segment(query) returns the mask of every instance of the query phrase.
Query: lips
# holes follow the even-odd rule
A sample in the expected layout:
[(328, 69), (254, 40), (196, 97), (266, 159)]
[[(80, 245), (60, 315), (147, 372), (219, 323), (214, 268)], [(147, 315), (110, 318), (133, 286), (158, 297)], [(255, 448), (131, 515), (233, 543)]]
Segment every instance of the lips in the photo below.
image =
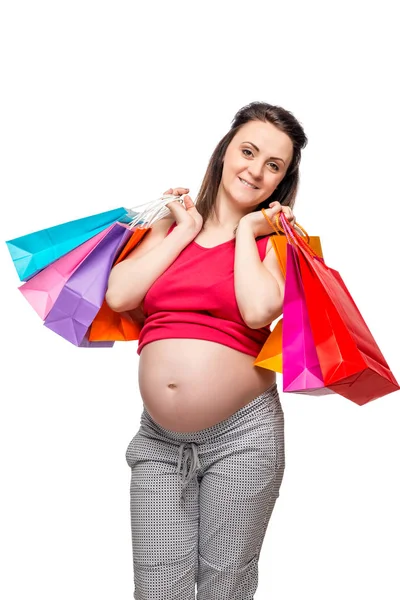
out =
[[(247, 184), (248, 182), (251, 186), (255, 185), (253, 184), (252, 183), (248, 181), (243, 178), (239, 177), (239, 180), (242, 180), (246, 182)], [(249, 188), (252, 189), (260, 189), (257, 187), (253, 187), (255, 188)]]

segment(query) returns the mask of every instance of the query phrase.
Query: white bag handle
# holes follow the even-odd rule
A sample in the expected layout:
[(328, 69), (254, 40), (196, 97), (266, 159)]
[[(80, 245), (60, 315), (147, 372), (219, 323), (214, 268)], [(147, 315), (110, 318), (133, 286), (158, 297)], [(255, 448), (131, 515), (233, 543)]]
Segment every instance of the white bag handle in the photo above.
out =
[[(132, 220), (129, 224), (129, 228), (131, 229), (138, 225), (149, 227), (158, 220), (172, 213), (165, 205), (173, 200), (177, 200), (184, 206), (183, 197), (170, 194), (166, 194), (154, 200), (153, 200), (143, 204), (137, 205), (128, 210), (128, 216), (133, 216)], [(136, 209), (144, 206), (145, 207), (141, 212), (137, 212)]]

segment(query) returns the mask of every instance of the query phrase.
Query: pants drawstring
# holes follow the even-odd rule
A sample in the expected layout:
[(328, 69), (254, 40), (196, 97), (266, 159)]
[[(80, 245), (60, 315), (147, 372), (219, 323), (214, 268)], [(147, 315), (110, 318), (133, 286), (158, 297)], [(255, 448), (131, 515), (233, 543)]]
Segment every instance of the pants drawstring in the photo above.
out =
[[(182, 484), (181, 499), (186, 497), (186, 489), (191, 479), (196, 478), (197, 489), (200, 489), (196, 475), (199, 468), (201, 467), (198, 456), (197, 444), (192, 442), (189, 444), (184, 442), (180, 444), (179, 451), (179, 455), (177, 471), (181, 478)], [(188, 460), (190, 456), (190, 468), (188, 471)], [(182, 465), (183, 467), (183, 472), (181, 473)]]

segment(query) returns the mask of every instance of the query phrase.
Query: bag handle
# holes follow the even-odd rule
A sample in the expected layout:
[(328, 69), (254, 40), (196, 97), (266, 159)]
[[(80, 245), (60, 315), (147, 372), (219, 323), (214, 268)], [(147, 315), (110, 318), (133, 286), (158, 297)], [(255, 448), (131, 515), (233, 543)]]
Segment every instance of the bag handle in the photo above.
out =
[[(174, 200), (178, 200), (183, 206), (183, 200), (181, 196), (170, 194), (165, 194), (155, 200), (149, 201), (145, 203), (137, 205), (129, 209), (134, 215), (134, 217), (130, 222), (128, 228), (132, 229), (137, 226), (141, 227), (150, 228), (154, 222), (172, 213), (165, 205)], [(133, 209), (145, 207), (142, 211), (137, 212)]]
[(306, 242), (309, 246), (310, 241), (310, 237), (308, 233), (306, 231), (301, 225), (297, 223), (294, 225), (290, 225), (290, 224), (286, 217), (285, 213), (281, 212), (283, 213), (278, 213), (275, 218), (276, 219), (277, 227), (282, 231), (284, 231), (281, 226), (280, 223), (280, 215), (283, 214), (285, 221), (285, 222), (289, 228), (293, 231), (296, 236), (299, 237), (297, 230), (296, 232), (296, 227), (301, 230), (301, 231), (306, 238)]
[[(282, 228), (279, 222), (279, 213), (275, 216), (276, 226), (274, 225), (272, 221), (268, 216), (264, 208), (261, 209), (263, 215), (277, 235), (285, 235), (285, 232)], [(300, 224), (296, 223), (295, 226), (291, 226), (287, 220), (286, 221), (289, 227), (292, 227), (294, 232), (298, 235), (296, 231), (295, 232), (295, 227), (297, 227), (303, 234), (306, 239), (306, 243), (309, 244), (310, 242), (310, 236)]]
[[(308, 243), (291, 227), (287, 219), (285, 214), (281, 212), (277, 216), (277, 222), (279, 218), (283, 227), (282, 231), (284, 231), (286, 235), (290, 240), (288, 239), (289, 243), (302, 247), (304, 251), (312, 257), (317, 259), (322, 263), (321, 259)], [(309, 241), (309, 237), (307, 233), (308, 239)]]
[(261, 210), (264, 217), (275, 232), (277, 235), (281, 235), (279, 231), (268, 216), (264, 208), (261, 209)]

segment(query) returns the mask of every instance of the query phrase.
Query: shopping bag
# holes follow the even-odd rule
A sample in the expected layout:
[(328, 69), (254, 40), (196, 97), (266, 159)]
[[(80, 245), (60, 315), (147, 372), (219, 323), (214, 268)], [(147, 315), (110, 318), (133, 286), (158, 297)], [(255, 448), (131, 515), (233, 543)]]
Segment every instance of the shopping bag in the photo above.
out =
[(77, 346), (81, 344), (94, 318), (102, 305), (105, 296), (110, 270), (116, 257), (132, 234), (132, 230), (125, 225), (116, 222), (101, 241), (73, 273), (64, 286), (45, 320), (44, 325)]
[(282, 373), (283, 369), (282, 362), (282, 331), (283, 319), (281, 318), (277, 323), (271, 332), (254, 362), (253, 365), (277, 372)]
[(324, 260), (314, 254), (299, 236), (292, 232), (294, 243), (297, 244), (300, 269), (312, 333), (325, 385), (335, 392), (360, 405), (400, 389), (398, 384), (359, 310), (338, 272), (325, 264)]
[[(88, 333), (87, 331), (85, 335), (85, 336), (79, 344), (79, 347), (92, 348), (110, 348), (114, 346), (114, 342), (112, 341), (90, 341), (88, 337)], [(88, 332), (90, 329), (90, 326), (89, 328)]]
[[(136, 322), (129, 313), (119, 313), (112, 310), (104, 299), (102, 306), (92, 322), (89, 332), (89, 340), (94, 341), (110, 340), (115, 341), (121, 341), (138, 340), (143, 325)], [(137, 227), (128, 241), (113, 266), (125, 259), (127, 255), (131, 253), (151, 228), (141, 228)]]
[[(283, 369), (282, 364), (282, 318), (272, 331), (255, 360), (254, 365), (277, 372), (282, 373)], [(275, 228), (276, 235), (269, 236), (274, 250), (282, 273), (286, 278), (286, 270), (287, 254), (286, 250), (288, 242), (285, 232), (282, 228)], [(317, 236), (309, 236), (307, 232), (297, 223), (297, 227), (304, 233), (305, 241), (318, 256), (322, 257), (323, 255), (320, 238)]]
[(325, 384), (338, 393), (360, 405), (388, 394), (400, 388), (380, 350), (338, 272), (323, 266), (316, 262), (311, 264), (302, 252), (300, 256), (300, 265), (314, 339)]
[[(269, 238), (271, 239), (271, 243), (277, 257), (279, 265), (285, 278), (286, 276), (287, 250), (288, 241), (286, 235), (273, 235)], [(319, 236), (309, 236), (306, 242), (312, 249), (317, 255), (323, 258), (323, 253)]]
[(18, 288), (40, 317), (44, 320), (53, 306), (63, 287), (75, 270), (109, 232), (112, 226), (110, 226), (85, 242), (72, 250), (43, 269)]
[(330, 389), (326, 388), (324, 382), (312, 333), (298, 261), (297, 248), (289, 243), (287, 247), (286, 276), (283, 309), (282, 353), (283, 359), (283, 392), (289, 392), (306, 393), (316, 395), (324, 395), (333, 393)]
[[(18, 274), (27, 282), (19, 289), (41, 317), (46, 319), (44, 325), (79, 347), (112, 347), (115, 340), (105, 339), (93, 340), (89, 339), (94, 318), (103, 305), (111, 266), (134, 248), (156, 220), (171, 214), (166, 204), (174, 200), (185, 203), (180, 196), (165, 194), (159, 198), (134, 207), (139, 210), (121, 208), (35, 232), (6, 242)], [(115, 312), (113, 318), (117, 319), (120, 335), (126, 339), (138, 339), (132, 331), (139, 332), (142, 325), (132, 317), (135, 311), (130, 311), (119, 316)]]
[(6, 241), (7, 246), (21, 282), (26, 281), (38, 272), (59, 258), (105, 229), (117, 221), (132, 220), (133, 213), (127, 209), (122, 207), (61, 224)]

